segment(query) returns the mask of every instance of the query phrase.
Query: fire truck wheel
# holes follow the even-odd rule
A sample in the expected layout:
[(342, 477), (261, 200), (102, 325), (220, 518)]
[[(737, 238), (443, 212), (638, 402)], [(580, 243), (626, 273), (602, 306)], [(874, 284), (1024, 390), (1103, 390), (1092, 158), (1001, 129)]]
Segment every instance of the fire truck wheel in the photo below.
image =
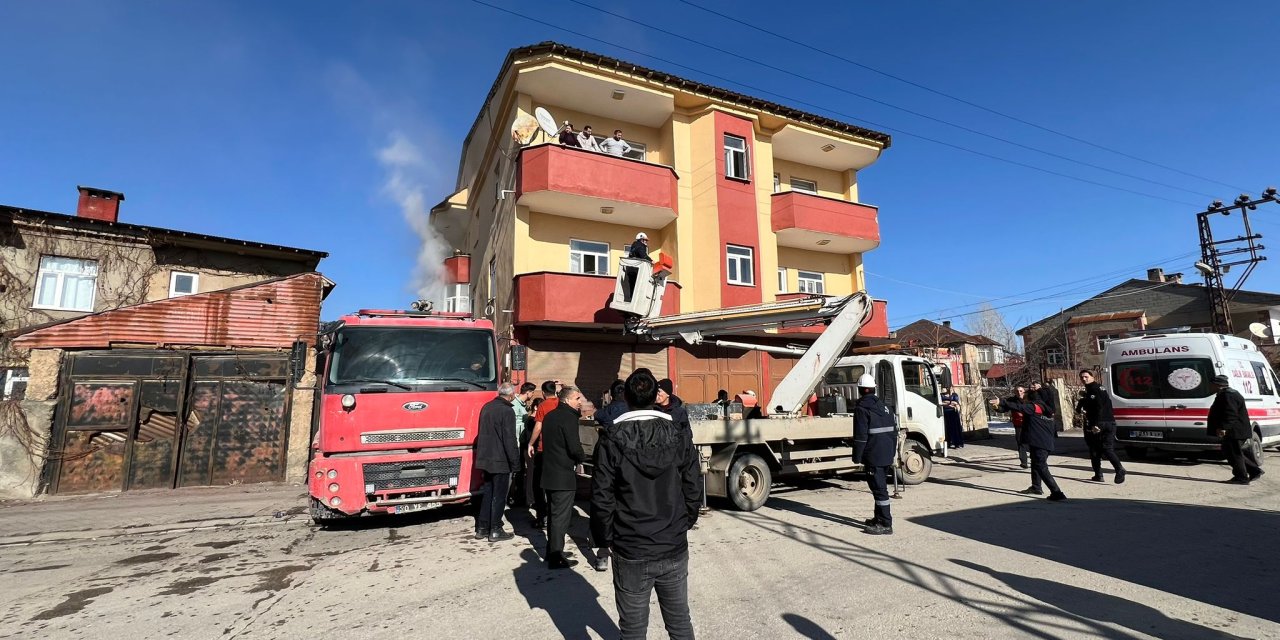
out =
[(910, 486), (922, 484), (931, 475), (932, 465), (930, 453), (926, 446), (914, 440), (908, 440), (905, 444), (900, 463), (900, 470), (903, 484)]
[(728, 488), (728, 496), (736, 508), (743, 511), (754, 511), (764, 505), (768, 498), (771, 486), (771, 471), (768, 465), (759, 455), (747, 453), (737, 457), (731, 467), (727, 478)]

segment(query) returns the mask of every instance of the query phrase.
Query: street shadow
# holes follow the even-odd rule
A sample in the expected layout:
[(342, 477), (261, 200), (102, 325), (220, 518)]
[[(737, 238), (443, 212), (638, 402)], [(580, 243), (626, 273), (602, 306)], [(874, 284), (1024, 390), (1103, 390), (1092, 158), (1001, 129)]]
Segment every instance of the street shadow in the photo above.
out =
[(782, 619), (788, 623), (796, 632), (802, 636), (811, 640), (836, 640), (836, 637), (815, 622), (803, 616), (791, 613), (782, 614)]
[[(866, 530), (866, 526), (863, 522), (855, 519), (821, 510), (804, 503), (771, 495), (767, 503), (768, 507), (790, 512), (809, 517), (826, 520), (838, 524)], [(868, 493), (868, 511), (872, 511), (871, 507), (873, 503), (870, 495)]]
[[(1167, 479), (1179, 481), (1196, 482), (1216, 484), (1221, 484), (1227, 477), (1217, 480), (1153, 473), (1132, 470), (1131, 465), (1126, 465), (1126, 476), (1139, 477), (1145, 477)], [(1063, 465), (1058, 468), (1088, 472), (1092, 474), (1092, 467), (1072, 465)], [(1108, 482), (1113, 474), (1113, 471), (1108, 463), (1104, 460), (1103, 469), (1108, 476)]]
[[(990, 575), (1018, 592), (1079, 617), (1095, 621), (1120, 625), (1136, 632), (1164, 639), (1242, 640), (1241, 637), (1186, 621), (1170, 617), (1160, 610), (1123, 598), (1058, 582), (1003, 572), (969, 561), (954, 559), (950, 561), (963, 567)], [(1102, 637), (1127, 638), (1131, 636), (1113, 630)]]
[(1280, 622), (1280, 607), (1275, 606), (1273, 594), (1280, 592), (1280, 572), (1275, 571), (1270, 545), (1280, 524), (1280, 512), (1118, 499), (1077, 500), (1078, 508), (1056, 509), (1034, 518), (1018, 502), (909, 518), (917, 525), (1001, 547), (1271, 621)]
[(617, 638), (620, 632), (613, 620), (605, 611), (600, 602), (600, 593), (576, 570), (550, 570), (546, 568), (538, 554), (532, 549), (525, 549), (521, 554), (522, 564), (512, 572), (517, 587), (528, 603), (530, 610), (543, 609), (551, 619), (561, 636), (568, 639), (590, 638), (588, 630), (593, 631), (600, 638)]
[[(949, 480), (938, 478), (928, 478), (930, 483), (956, 487), (1018, 497), (1025, 497), (1038, 499), (1042, 499), (1042, 496), (1029, 496), (1021, 494), (1016, 490), (996, 488), (958, 480)], [(1028, 471), (1019, 469), (1025, 475)]]

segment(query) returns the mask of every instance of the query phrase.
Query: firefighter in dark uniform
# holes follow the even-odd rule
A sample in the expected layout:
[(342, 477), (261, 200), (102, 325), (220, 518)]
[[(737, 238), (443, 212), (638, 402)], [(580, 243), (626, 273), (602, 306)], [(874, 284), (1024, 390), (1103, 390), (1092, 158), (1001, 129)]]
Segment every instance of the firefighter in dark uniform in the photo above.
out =
[(1079, 377), (1085, 388), (1079, 403), (1084, 415), (1084, 437), (1090, 453), (1091, 463), (1094, 474), (1092, 480), (1098, 482), (1104, 482), (1101, 460), (1104, 456), (1114, 469), (1114, 482), (1119, 485), (1125, 481), (1126, 472), (1114, 449), (1116, 440), (1116, 424), (1111, 400), (1107, 390), (1095, 380), (1092, 370), (1080, 370)]
[(864, 465), (869, 487), (874, 499), (874, 517), (864, 522), (867, 526), (866, 533), (874, 535), (889, 535), (893, 533), (890, 498), (887, 483), (892, 470), (896, 448), (895, 420), (890, 411), (875, 394), (875, 378), (869, 374), (863, 374), (858, 381), (860, 397), (855, 405), (854, 420), (854, 451), (853, 462)]
[(1239, 392), (1231, 387), (1229, 378), (1225, 375), (1216, 375), (1211, 384), (1217, 395), (1208, 412), (1207, 427), (1209, 435), (1222, 438), (1222, 448), (1233, 471), (1233, 477), (1225, 482), (1233, 484), (1247, 485), (1264, 474), (1251, 443), (1253, 432), (1245, 400)]

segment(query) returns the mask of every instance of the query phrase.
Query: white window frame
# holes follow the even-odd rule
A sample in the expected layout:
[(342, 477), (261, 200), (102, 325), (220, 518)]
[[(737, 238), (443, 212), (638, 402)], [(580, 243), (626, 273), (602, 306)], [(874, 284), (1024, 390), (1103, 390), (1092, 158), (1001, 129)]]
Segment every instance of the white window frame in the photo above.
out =
[(446, 285), (446, 296), (444, 302), (444, 309), (446, 313), (470, 313), (470, 307), (469, 284), (464, 283), (462, 284), (456, 284)]
[(802, 178), (793, 177), (790, 178), (790, 187), (792, 191), (814, 195), (818, 195), (818, 193), (816, 181), (807, 180)]
[(14, 389), (17, 383), (29, 383), (29, 370), (25, 368), (8, 368), (6, 369), (0, 369), (0, 399), (7, 399), (12, 397)]
[(798, 292), (810, 294), (825, 295), (825, 273), (798, 270)]
[[(620, 157), (647, 162), (647, 147), (646, 143), (636, 142), (631, 141), (624, 138), (631, 150)], [(592, 134), (598, 144), (602, 145), (606, 139), (612, 138), (612, 135), (606, 136)]]
[(788, 269), (780, 266), (777, 271), (778, 273), (778, 289), (779, 293), (788, 293)]
[(496, 285), (496, 256), (489, 261), (487, 289), (487, 294), (490, 299), (496, 299), (496, 293), (495, 289)]
[[(609, 275), (610, 253), (611, 248), (609, 243), (603, 242), (570, 238), (570, 262), (569, 269), (571, 273), (590, 275)], [(584, 258), (590, 256), (596, 260), (597, 271), (586, 271)], [(581, 248), (575, 249), (574, 243), (594, 245), (598, 248), (603, 246), (603, 251), (592, 251)], [(574, 256), (578, 256), (579, 270), (574, 270)], [(603, 270), (599, 270), (602, 266)]]
[(994, 359), (991, 346), (981, 346), (977, 348), (977, 358), (979, 364), (991, 364)]
[[(729, 244), (726, 247), (726, 279), (729, 284), (744, 286), (755, 286), (754, 279), (754, 248)], [(736, 264), (738, 276), (732, 276), (730, 265)]]
[[(54, 255), (41, 255), (34, 290), (33, 309), (92, 312), (96, 303), (96, 281), (99, 274), (97, 260)], [(46, 267), (46, 261), (51, 259), (74, 260), (93, 267), (92, 284), (88, 304), (85, 308), (59, 306), (64, 292), (67, 276), (72, 274)], [(43, 289), (44, 280), (47, 275), (55, 276), (54, 286), (53, 305), (43, 305), (39, 303)], [(81, 275), (76, 277), (88, 278), (90, 277)]]
[(1047, 365), (1062, 366), (1066, 365), (1066, 353), (1062, 348), (1056, 347), (1049, 347), (1044, 350)]
[[(171, 271), (169, 291), (169, 298), (177, 297), (199, 293), (199, 274), (191, 272), (177, 271)], [(189, 276), (192, 280), (192, 291), (185, 293), (176, 291), (176, 284), (180, 276)]]
[(1121, 334), (1106, 334), (1095, 336), (1095, 342), (1098, 354), (1105, 351), (1106, 345), (1109, 341), (1121, 338)]
[[(749, 147), (745, 138), (724, 132), (723, 137), (723, 144), (725, 164), (725, 177), (743, 180), (750, 180), (751, 169), (750, 164)], [(742, 175), (737, 174), (737, 163), (734, 158), (741, 157)], [(742, 143), (740, 149), (730, 145), (731, 141)]]
[(781, 186), (780, 173), (773, 173), (773, 193), (779, 193), (782, 191)]

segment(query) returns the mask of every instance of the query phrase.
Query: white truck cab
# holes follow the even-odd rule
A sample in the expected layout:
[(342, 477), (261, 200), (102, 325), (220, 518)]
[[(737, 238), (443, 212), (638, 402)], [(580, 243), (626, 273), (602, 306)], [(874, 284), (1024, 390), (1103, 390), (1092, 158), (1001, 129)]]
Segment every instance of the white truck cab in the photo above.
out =
[(877, 395), (897, 416), (900, 425), (907, 433), (907, 450), (902, 460), (904, 467), (927, 463), (931, 455), (945, 456), (947, 452), (939, 383), (932, 371), (932, 363), (921, 357), (901, 355), (858, 355), (843, 357), (828, 371), (818, 390), (819, 397), (839, 396), (843, 398), (847, 411), (851, 413), (859, 395), (856, 385), (858, 378), (865, 373), (871, 373), (877, 380)]
[(1280, 444), (1280, 385), (1272, 368), (1258, 348), (1248, 340), (1228, 335), (1204, 333), (1163, 333), (1113, 340), (1107, 344), (1104, 361), (1103, 382), (1110, 394), (1117, 423), (1117, 440), (1123, 444), (1130, 457), (1139, 458), (1152, 449), (1180, 452), (1218, 450), (1221, 439), (1207, 432), (1207, 415), (1215, 395), (1210, 383), (1216, 375), (1227, 375), (1232, 387), (1244, 396), (1254, 431), (1253, 447), (1261, 459), (1261, 448)]

